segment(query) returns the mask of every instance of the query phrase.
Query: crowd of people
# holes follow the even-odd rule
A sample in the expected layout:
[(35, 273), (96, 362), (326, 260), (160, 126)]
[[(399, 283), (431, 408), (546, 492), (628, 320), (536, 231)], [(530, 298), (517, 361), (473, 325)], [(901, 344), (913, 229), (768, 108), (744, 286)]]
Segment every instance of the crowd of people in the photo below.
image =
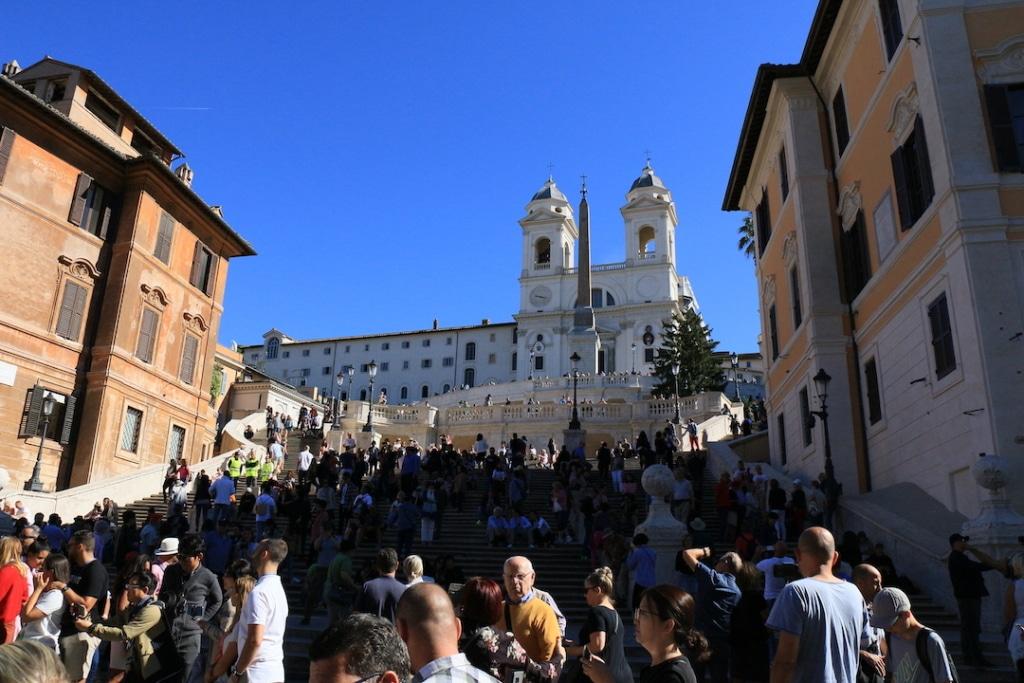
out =
[[(545, 445), (546, 463), (524, 436), (491, 447), (480, 434), (470, 449), (456, 449), (448, 437), (429, 447), (387, 440), (360, 450), (351, 434), (343, 435), (340, 451), (304, 449), (291, 459), (284, 450), (290, 421), (268, 412), (268, 448), (261, 460), (254, 451), (234, 453), (217, 472), (193, 474), (185, 460), (169, 464), (163, 490), (166, 510), (148, 509), (144, 519), (107, 498), (70, 523), (30, 511), (15, 501), (13, 534), (0, 540), (0, 680), (15, 671), (19, 681), (152, 681), (281, 683), (285, 678), (286, 585), (301, 585), (303, 623), (323, 608), (330, 623), (309, 649), (311, 681), (549, 681), (621, 683), (635, 679), (625, 652), (629, 633), (620, 608), (629, 608), (635, 641), (651, 657), (636, 679), (645, 682), (850, 681), (912, 683), (956, 681), (956, 673), (942, 639), (916, 619), (910, 598), (916, 589), (884, 550), (862, 534), (832, 535), (834, 501), (824, 494), (823, 480), (795, 481), (787, 492), (757, 465), (723, 473), (709, 495), (714, 511), (703, 504), (706, 452), (690, 423), (596, 448)], [(1002, 570), (1014, 578), (1005, 599), (1008, 647), (1024, 681), (1024, 553), (1001, 561), (988, 556), (957, 534), (951, 536), (950, 575), (961, 613), (961, 640), (966, 663), (986, 666), (979, 642), (983, 571)], [(643, 468), (659, 462), (673, 468), (674, 484), (668, 503), (687, 531), (675, 553), (675, 576), (670, 583), (659, 577), (657, 551), (636, 527), (647, 501), (626, 464), (635, 458)], [(572, 633), (553, 595), (541, 588), (530, 554), (554, 544), (572, 545), (592, 568), (579, 576), (586, 616)], [(448, 511), (466, 511), (476, 517), (481, 542), (517, 551), (489, 576), (466, 576), (455, 556), (428, 551), (443, 534)], [(536, 467), (549, 467), (555, 474), (545, 510), (528, 505)], [(394, 531), (395, 546), (384, 545), (385, 530)], [(357, 566), (356, 549), (373, 551)], [(716, 513), (719, 531), (712, 535), (711, 514)]]

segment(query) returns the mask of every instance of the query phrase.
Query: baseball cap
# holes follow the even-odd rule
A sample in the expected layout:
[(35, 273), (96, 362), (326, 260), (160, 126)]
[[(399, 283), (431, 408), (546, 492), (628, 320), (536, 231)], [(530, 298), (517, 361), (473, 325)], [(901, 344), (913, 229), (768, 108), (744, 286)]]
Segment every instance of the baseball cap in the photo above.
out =
[(949, 544), (951, 545), (959, 541), (968, 542), (970, 537), (962, 535), (958, 533), (954, 533), (949, 536)]
[(881, 590), (875, 597), (872, 604), (873, 611), (870, 620), (871, 626), (886, 629), (890, 628), (896, 621), (900, 614), (911, 610), (911, 604), (907, 594), (897, 588), (888, 587)]

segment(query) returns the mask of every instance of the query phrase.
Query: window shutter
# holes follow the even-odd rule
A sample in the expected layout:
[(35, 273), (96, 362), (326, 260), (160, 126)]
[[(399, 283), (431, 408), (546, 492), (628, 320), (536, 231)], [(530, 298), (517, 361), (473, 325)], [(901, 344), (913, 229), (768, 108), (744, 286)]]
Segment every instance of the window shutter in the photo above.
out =
[[(990, 131), (996, 158), (997, 169), (1006, 172), (1015, 172), (1020, 171), (1022, 167), (1017, 148), (1012, 118), (1007, 95), (1007, 87), (1003, 85), (985, 85), (985, 96), (988, 113)], [(2, 149), (0, 149), (0, 180), (2, 180), (2, 166), (3, 162)]]
[(186, 334), (184, 340), (181, 364), (179, 376), (181, 380), (187, 384), (193, 384), (194, 376), (198, 346), (198, 339), (191, 335)]
[(97, 233), (100, 238), (105, 240), (107, 235), (109, 226), (112, 216), (113, 211), (112, 207), (109, 203), (103, 207), (99, 228)]
[(934, 195), (934, 189), (930, 161), (925, 133), (922, 119), (919, 115), (915, 121), (914, 129), (915, 145), (915, 150), (921, 189), (921, 204), (920, 209), (923, 214), (925, 208), (929, 206)]
[(3, 184), (6, 171), (12, 150), (15, 134), (13, 130), (9, 128), (3, 128), (0, 134), (0, 184)]
[(67, 337), (72, 341), (78, 341), (79, 336), (82, 328), (82, 323), (85, 313), (88, 297), (88, 291), (84, 286), (75, 285), (77, 290), (71, 313), (71, 336)]
[(42, 405), (45, 391), (42, 386), (36, 385), (30, 392), (28, 412), (23, 434), (29, 437), (36, 436), (39, 429), (42, 412)]
[(910, 194), (907, 182), (905, 165), (902, 154), (902, 148), (898, 148), (891, 154), (891, 161), (899, 214), (901, 229), (906, 230), (910, 228), (913, 222)]
[(174, 220), (168, 213), (164, 212), (161, 216), (156, 246), (155, 255), (158, 259), (166, 264), (169, 263), (171, 245), (173, 232)]
[(69, 443), (75, 414), (76, 402), (76, 397), (72, 395), (68, 395), (65, 400), (65, 411), (59, 441), (60, 445), (66, 445)]
[(80, 173), (77, 181), (68, 221), (75, 225), (81, 226), (86, 206), (86, 200), (93, 181), (92, 177), (84, 173)]
[(210, 251), (206, 273), (206, 279), (204, 293), (208, 296), (212, 296), (215, 288), (216, 276), (216, 270), (218, 261), (218, 257), (211, 252)]
[(191, 272), (189, 281), (192, 286), (198, 287), (200, 283), (201, 273), (201, 259), (203, 247), (202, 243), (197, 240), (195, 244)]
[(55, 332), (59, 336), (72, 341), (77, 341), (83, 315), (86, 295), (86, 289), (76, 283), (69, 281), (66, 282)]
[(142, 320), (136, 352), (137, 357), (147, 363), (152, 361), (152, 357), (158, 316), (155, 312), (146, 307), (143, 312)]

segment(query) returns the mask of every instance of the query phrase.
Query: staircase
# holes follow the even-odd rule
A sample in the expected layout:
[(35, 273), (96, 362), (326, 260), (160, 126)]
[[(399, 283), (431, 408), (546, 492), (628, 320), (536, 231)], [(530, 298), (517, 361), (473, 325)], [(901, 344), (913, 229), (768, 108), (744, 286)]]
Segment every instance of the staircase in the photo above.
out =
[[(421, 545), (417, 535), (412, 550), (430, 563), (442, 554), (456, 557), (467, 579), (477, 575), (491, 578), (501, 583), (503, 563), (510, 555), (525, 554), (531, 559), (537, 574), (536, 586), (552, 594), (567, 620), (566, 637), (575, 640), (587, 610), (582, 585), (592, 566), (578, 544), (528, 549), (521, 542), (512, 549), (490, 547), (486, 541), (485, 527), (477, 524), (483, 483), (468, 491), (462, 513), (450, 507), (444, 512), (435, 542)], [(285, 641), (286, 681), (308, 681), (308, 649), (311, 642), (328, 624), (324, 607), (315, 610), (310, 624), (301, 624), (305, 595), (304, 579), (307, 566), (304, 552), (292, 552), (290, 575), (282, 577), (290, 608)], [(959, 642), (959, 617), (946, 611), (926, 596), (918, 594), (911, 596), (915, 614), (922, 622), (940, 633), (956, 661), (963, 683), (1011, 683), (1017, 679), (1003, 643), (983, 639), (984, 655), (998, 666), (986, 669), (963, 666)], [(719, 541), (721, 529), (714, 505), (714, 481), (708, 479), (703, 484), (699, 510), (708, 527), (702, 534), (719, 554), (733, 549), (732, 544)], [(523, 511), (537, 510), (551, 521), (549, 496), (555, 473), (548, 470), (530, 470), (528, 492)], [(648, 655), (633, 639), (632, 613), (628, 598), (619, 601), (619, 612), (625, 626), (626, 655), (636, 673), (650, 661)], [(375, 556), (376, 545), (369, 541), (351, 553), (356, 572)], [(126, 506), (134, 510), (142, 521), (149, 506), (166, 509), (158, 493)], [(620, 517), (622, 495), (612, 493), (609, 481), (608, 489), (613, 527)], [(286, 468), (293, 467), (300, 446), (297, 436), (289, 438)], [(397, 543), (396, 532), (386, 529), (381, 545), (395, 547)], [(377, 500), (381, 519), (386, 519), (389, 502)], [(626, 463), (638, 481), (639, 464), (634, 459)], [(637, 513), (637, 520), (642, 521), (646, 513), (644, 501)], [(243, 528), (255, 524), (251, 518), (239, 521)], [(256, 443), (263, 443), (257, 434)]]

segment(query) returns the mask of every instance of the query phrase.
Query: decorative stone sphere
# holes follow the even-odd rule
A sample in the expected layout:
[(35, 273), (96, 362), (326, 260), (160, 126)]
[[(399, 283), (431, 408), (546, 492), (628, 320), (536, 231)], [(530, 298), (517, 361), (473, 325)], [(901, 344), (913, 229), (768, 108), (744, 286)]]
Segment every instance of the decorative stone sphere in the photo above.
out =
[(971, 472), (978, 484), (982, 487), (993, 492), (1006, 487), (1009, 482), (1009, 465), (1005, 457), (993, 454), (982, 454), (971, 467)]
[(656, 464), (648, 467), (643, 471), (641, 483), (645, 492), (656, 499), (662, 499), (672, 493), (674, 482), (674, 476), (672, 470), (663, 464)]

